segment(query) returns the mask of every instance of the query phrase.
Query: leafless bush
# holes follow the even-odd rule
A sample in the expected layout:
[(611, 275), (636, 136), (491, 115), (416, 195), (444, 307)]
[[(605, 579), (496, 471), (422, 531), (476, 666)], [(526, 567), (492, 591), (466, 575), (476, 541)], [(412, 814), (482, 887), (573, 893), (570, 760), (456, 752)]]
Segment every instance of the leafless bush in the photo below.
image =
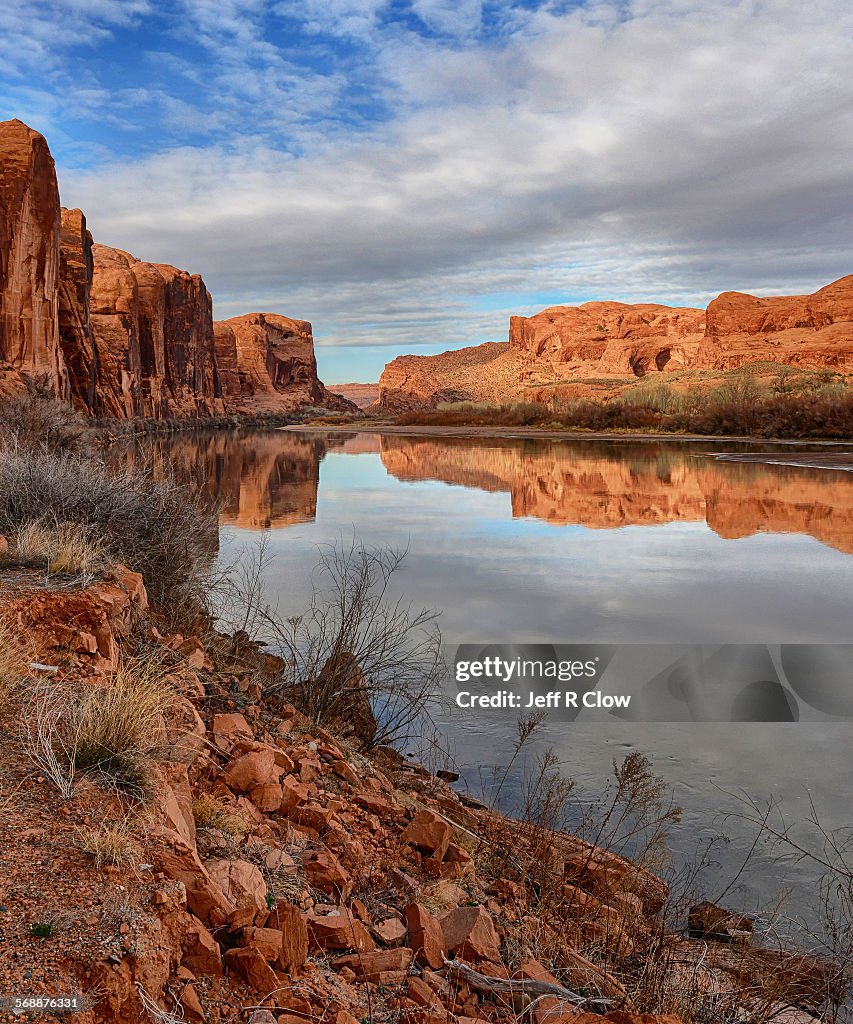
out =
[(853, 976), (853, 827), (830, 829), (825, 825), (812, 797), (808, 794), (809, 812), (798, 825), (806, 825), (805, 830), (787, 821), (776, 801), (771, 799), (764, 807), (744, 793), (737, 793), (743, 809), (730, 815), (755, 828), (755, 846), (759, 841), (769, 846), (779, 863), (796, 867), (806, 864), (820, 871), (820, 879), (814, 898), (814, 920), (785, 917), (775, 928), (776, 933), (784, 928), (781, 944), (788, 940), (809, 954), (810, 1001), (821, 1008), (825, 1020), (832, 1022), (853, 1021), (853, 1006), (850, 999)]
[(75, 524), (103, 545), (104, 553), (143, 574), (152, 602), (160, 610), (180, 614), (205, 599), (207, 575), (217, 546), (217, 519), (215, 509), (169, 479), (155, 481), (141, 470), (111, 471), (97, 460), (42, 450), (30, 452), (16, 450), (0, 453), (0, 534), (13, 535), (31, 523), (42, 523), (47, 512), (60, 524)]
[(40, 381), (33, 381), (24, 393), (0, 398), (0, 448), (10, 447), (26, 451), (47, 450), (57, 452), (79, 452), (88, 447), (92, 436), (91, 428), (85, 417), (70, 406), (55, 399), (50, 388)]
[[(322, 547), (314, 577), (309, 606), (304, 614), (284, 619), (264, 597), (264, 579), (268, 566), (263, 548), (244, 561), (242, 569), (230, 581), (226, 622), (262, 640), (283, 657), (286, 667), (268, 690), (268, 696), (279, 696), (293, 703), (316, 723), (346, 727), (349, 723), (367, 746), (395, 743), (423, 732), (430, 719), (430, 711), (441, 699), (442, 654), (437, 611), (414, 608), (392, 593), (392, 581), (402, 566), (406, 551), (365, 547), (354, 541)], [(361, 718), (370, 735), (355, 727)]]

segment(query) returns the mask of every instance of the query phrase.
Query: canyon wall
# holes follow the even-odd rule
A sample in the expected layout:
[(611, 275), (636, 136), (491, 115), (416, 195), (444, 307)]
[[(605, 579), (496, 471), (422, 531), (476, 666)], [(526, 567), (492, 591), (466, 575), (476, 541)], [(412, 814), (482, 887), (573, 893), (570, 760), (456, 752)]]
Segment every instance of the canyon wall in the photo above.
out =
[(99, 411), (98, 387), (98, 352), (90, 321), (90, 297), (94, 268), (92, 235), (87, 229), (85, 215), (78, 209), (69, 210), (61, 209), (60, 266), (58, 297), (58, 322), (59, 342), (67, 370), (68, 384), (73, 401), (79, 407)]
[(193, 415), (209, 415), (225, 411), (215, 357), (211, 297), (200, 276), (166, 265), (143, 262), (124, 251), (96, 244), (94, 248), (94, 269), (90, 301), (90, 320), (99, 358), (97, 390), (105, 413), (118, 417), (146, 416), (160, 419)]
[(695, 362), (697, 368), (727, 369), (740, 367), (754, 361), (767, 360), (805, 368), (825, 368), (847, 372), (853, 371), (853, 275), (848, 275), (808, 295), (761, 298), (738, 292), (724, 292), (709, 304), (706, 316), (706, 329)]
[(23, 389), (30, 382), (48, 383), (54, 394), (93, 414), (123, 418), (143, 416), (160, 419), (221, 414), (287, 413), (309, 405), (354, 412), (354, 405), (328, 392), (318, 379), (310, 323), (272, 314), (252, 314), (219, 324), (214, 331), (211, 296), (200, 276), (165, 264), (142, 261), (124, 250), (94, 243), (81, 210), (62, 210), (53, 160), (44, 137), (17, 120), (0, 122), (0, 393)]
[(59, 197), (54, 164), (45, 139), (18, 120), (0, 123), (0, 295), (0, 387), (6, 390), (19, 386), (22, 371), (48, 378), (57, 394), (66, 390), (65, 363), (59, 343), (57, 312), (60, 262), (59, 257), (61, 225)]
[(529, 317), (511, 316), (508, 344), (493, 343), (454, 350), (434, 356), (401, 356), (389, 363), (380, 378), (379, 410), (390, 412), (425, 409), (444, 402), (545, 400), (563, 385), (577, 386), (600, 380), (616, 382), (686, 370), (680, 381), (689, 386), (691, 371), (724, 371), (766, 362), (806, 369), (853, 373), (853, 276), (847, 276), (810, 295), (761, 298), (736, 292), (725, 292), (703, 309), (593, 301), (576, 307), (554, 306)]

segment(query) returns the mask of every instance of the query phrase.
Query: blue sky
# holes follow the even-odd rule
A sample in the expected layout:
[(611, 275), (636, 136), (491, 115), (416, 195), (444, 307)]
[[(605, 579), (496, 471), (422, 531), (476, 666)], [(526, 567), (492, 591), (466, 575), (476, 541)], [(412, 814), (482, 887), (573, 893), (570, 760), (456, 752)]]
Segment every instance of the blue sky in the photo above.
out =
[(282, 312), (314, 322), (321, 374), (329, 382), (376, 379), (384, 362), (401, 352), (426, 352), (506, 337), (508, 317), (556, 303), (606, 298), (700, 304), (727, 287), (766, 293), (809, 290), (852, 270), (853, 12), (844, 0), (592, 0), (568, 4), (556, 0), (21, 0), (0, 5), (0, 117), (19, 117), (46, 134), (56, 158), (64, 204), (83, 207), (97, 240), (203, 274), (220, 318), (258, 309)]

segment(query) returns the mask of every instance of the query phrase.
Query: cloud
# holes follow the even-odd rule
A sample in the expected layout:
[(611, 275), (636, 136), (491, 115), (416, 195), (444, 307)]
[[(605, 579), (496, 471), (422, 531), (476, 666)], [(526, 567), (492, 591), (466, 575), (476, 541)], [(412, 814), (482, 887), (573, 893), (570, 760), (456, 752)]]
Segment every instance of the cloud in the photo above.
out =
[[(269, 13), (258, 3), (188, 4), (187, 15), (211, 55), (218, 46), (208, 88), (235, 112), (256, 101), (258, 114), (225, 138), (166, 149), (141, 160), (113, 162), (62, 175), (65, 200), (85, 209), (98, 239), (201, 272), (217, 298), (217, 314), (275, 307), (310, 320), (330, 342), (408, 346), (506, 336), (506, 315), (542, 295), (700, 301), (721, 289), (796, 290), (814, 287), (851, 270), (850, 232), (853, 209), (853, 80), (849, 74), (853, 13), (842, 0), (806, 7), (791, 0), (722, 0), (712, 6), (683, 0), (640, 0), (528, 11), (504, 4), (500, 32), (484, 36), (479, 2), (451, 7), (440, 0), (421, 0), (412, 8), (438, 35), (402, 29), (378, 1), (341, 0), (324, 13), (307, 0), (277, 4), (276, 16), (315, 18), (318, 32), (350, 33), (368, 40), (355, 68), (345, 69), (340, 53), (327, 70), (298, 82), (282, 48), (269, 42)], [(370, 96), (388, 112), (365, 122), (335, 116), (336, 99), (372, 75)], [(299, 133), (296, 147), (266, 129), (275, 107), (294, 100), (296, 115), (280, 112), (282, 130)], [(508, 304), (483, 313), (481, 299), (506, 293)], [(313, 104), (319, 122), (305, 119)]]

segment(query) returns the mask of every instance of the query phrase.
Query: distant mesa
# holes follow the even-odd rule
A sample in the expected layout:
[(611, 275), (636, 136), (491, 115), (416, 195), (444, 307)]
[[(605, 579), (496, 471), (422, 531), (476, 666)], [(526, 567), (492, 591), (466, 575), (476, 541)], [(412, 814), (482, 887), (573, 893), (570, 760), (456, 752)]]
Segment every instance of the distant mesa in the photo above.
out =
[(379, 382), (374, 383), (355, 383), (333, 384), (328, 385), (329, 390), (333, 393), (340, 395), (360, 408), (365, 409), (376, 403), (379, 397)]
[(810, 295), (763, 298), (727, 291), (711, 302), (706, 310), (651, 304), (627, 304), (616, 302), (591, 302), (578, 306), (553, 306), (529, 317), (510, 317), (508, 341), (458, 349), (433, 356), (404, 355), (389, 362), (380, 378), (377, 410), (394, 413), (429, 409), (445, 402), (474, 401), (482, 402), (545, 401), (569, 391), (577, 397), (577, 385), (589, 380), (659, 377), (678, 371), (729, 370), (764, 361), (805, 369), (853, 372), (853, 275), (846, 276)]
[(355, 405), (329, 393), (317, 377), (311, 324), (272, 313), (253, 313), (214, 325), (211, 296), (200, 276), (162, 263), (148, 263), (121, 249), (94, 243), (82, 211), (61, 209), (53, 158), (43, 137), (19, 120), (0, 122), (0, 393), (21, 389), (29, 379), (47, 380), (57, 396), (95, 414), (124, 418), (144, 416), (158, 419), (231, 413), (286, 412), (308, 406), (356, 412)]

